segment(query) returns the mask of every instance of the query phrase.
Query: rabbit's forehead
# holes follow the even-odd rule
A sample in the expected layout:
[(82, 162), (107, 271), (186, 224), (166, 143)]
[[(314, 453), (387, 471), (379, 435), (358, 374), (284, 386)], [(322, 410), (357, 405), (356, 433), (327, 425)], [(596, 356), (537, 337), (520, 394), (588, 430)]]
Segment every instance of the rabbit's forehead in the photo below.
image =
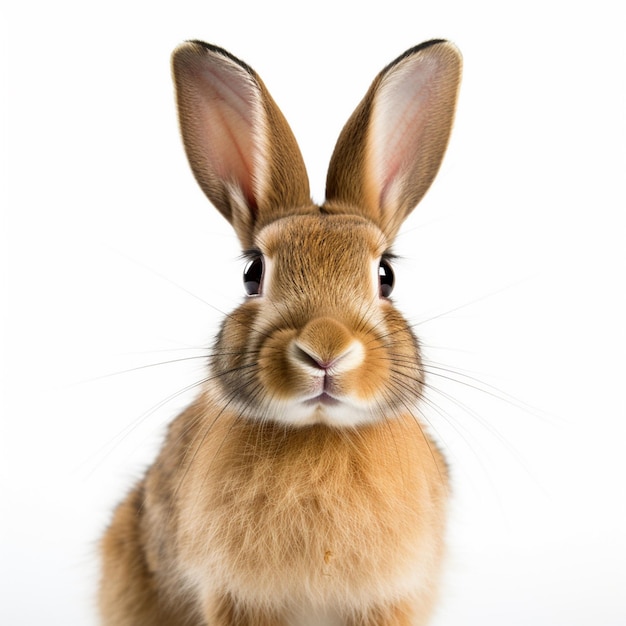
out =
[(350, 266), (356, 261), (360, 264), (369, 259), (378, 259), (389, 247), (385, 236), (379, 228), (369, 221), (359, 216), (343, 215), (329, 215), (321, 214), (317, 216), (296, 216), (284, 218), (270, 224), (261, 230), (256, 239), (257, 245), (264, 255), (279, 262), (284, 261), (296, 262), (300, 259), (305, 263), (330, 260)]

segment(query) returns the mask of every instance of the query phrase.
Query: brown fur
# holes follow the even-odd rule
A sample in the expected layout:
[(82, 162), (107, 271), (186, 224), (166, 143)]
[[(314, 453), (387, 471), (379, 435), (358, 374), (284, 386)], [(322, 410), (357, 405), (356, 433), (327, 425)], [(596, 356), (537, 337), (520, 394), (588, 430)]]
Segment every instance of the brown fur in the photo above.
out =
[[(378, 264), (389, 249), (399, 225), (430, 184), (445, 150), (460, 71), (460, 58), (452, 45), (439, 41), (411, 50), (384, 69), (343, 131), (329, 170), (329, 201), (320, 208), (308, 201), (308, 180), (292, 133), (261, 81), (249, 67), (219, 48), (193, 41), (176, 50), (173, 61), (183, 139), (194, 172), (203, 190), (236, 230), (243, 245), (265, 260), (262, 288), (224, 320), (212, 354), (209, 377), (196, 401), (172, 423), (157, 460), (117, 510), (102, 542), (103, 568), (99, 602), (104, 626), (297, 626), (311, 615), (347, 626), (420, 626), (426, 624), (434, 604), (442, 558), (448, 480), (445, 462), (420, 421), (419, 406), (423, 383), (419, 343), (405, 321), (379, 289)], [(394, 97), (405, 103), (414, 90), (421, 105), (407, 114), (412, 125), (400, 136), (392, 123)], [(387, 143), (397, 151), (381, 160)]]
[[(108, 624), (193, 624), (195, 612), (185, 601), (191, 587), (203, 607), (228, 606), (230, 596), (222, 590), (236, 587), (240, 596), (229, 612), (260, 614), (249, 624), (265, 624), (261, 615), (291, 610), (291, 604), (307, 600), (307, 595), (320, 603), (331, 598), (350, 621), (371, 619), (366, 616), (397, 612), (388, 580), (399, 586), (417, 563), (430, 577), (414, 600), (429, 606), (441, 556), (446, 494), (446, 469), (443, 460), (414, 417), (408, 416), (350, 431), (318, 425), (297, 429), (266, 422), (252, 423), (224, 413), (208, 432), (189, 435), (211, 419), (212, 399), (203, 396), (171, 426), (162, 453), (147, 475), (143, 500), (141, 490), (134, 491), (118, 509), (104, 545), (107, 597), (102, 597), (103, 606), (133, 607), (130, 618), (113, 617)], [(183, 574), (201, 571), (207, 562), (214, 578)], [(161, 586), (156, 571), (163, 581), (176, 581), (179, 592)], [(363, 616), (358, 611), (377, 598)], [(180, 607), (166, 619), (168, 606)], [(218, 621), (214, 624), (249, 623)]]

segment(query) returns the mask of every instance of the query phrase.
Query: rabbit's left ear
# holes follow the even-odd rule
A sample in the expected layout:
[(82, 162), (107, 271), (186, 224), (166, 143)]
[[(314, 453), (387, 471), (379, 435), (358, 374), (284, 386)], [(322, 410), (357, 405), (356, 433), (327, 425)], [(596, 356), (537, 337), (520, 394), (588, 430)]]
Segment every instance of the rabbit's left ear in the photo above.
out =
[(391, 242), (402, 222), (422, 198), (434, 179), (442, 161), (451, 131), (461, 75), (461, 57), (456, 47), (449, 42), (437, 40), (428, 42), (409, 50), (389, 65), (377, 76), (366, 95), (342, 130), (330, 163), (327, 179), (326, 194), (328, 212), (357, 212), (378, 224)]
[(308, 178), (301, 154), (291, 129), (259, 77), (249, 66), (221, 48), (197, 40), (181, 44), (173, 53), (172, 62), (181, 131), (188, 159), (199, 185), (214, 205), (232, 224), (244, 248), (252, 247), (254, 233), (264, 225), (285, 215), (315, 210), (310, 200)]

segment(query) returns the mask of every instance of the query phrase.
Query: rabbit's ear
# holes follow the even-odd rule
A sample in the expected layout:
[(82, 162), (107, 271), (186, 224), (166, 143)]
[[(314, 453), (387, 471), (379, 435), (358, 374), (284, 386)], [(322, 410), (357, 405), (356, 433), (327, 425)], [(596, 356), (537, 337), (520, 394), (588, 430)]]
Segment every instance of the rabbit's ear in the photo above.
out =
[(389, 238), (393, 239), (401, 223), (421, 199), (431, 184), (440, 166), (450, 135), (461, 74), (461, 56), (454, 45), (445, 41), (429, 41), (409, 50), (385, 68), (376, 78), (341, 133), (330, 163), (327, 180), (326, 193), (329, 211), (358, 211), (379, 225)]
[(280, 217), (311, 206), (308, 179), (302, 156), (289, 126), (260, 79), (251, 68), (222, 49), (197, 41), (183, 43), (173, 52), (172, 63), (182, 137), (192, 170), (201, 188), (215, 206), (233, 225), (244, 247), (251, 247), (254, 230)]

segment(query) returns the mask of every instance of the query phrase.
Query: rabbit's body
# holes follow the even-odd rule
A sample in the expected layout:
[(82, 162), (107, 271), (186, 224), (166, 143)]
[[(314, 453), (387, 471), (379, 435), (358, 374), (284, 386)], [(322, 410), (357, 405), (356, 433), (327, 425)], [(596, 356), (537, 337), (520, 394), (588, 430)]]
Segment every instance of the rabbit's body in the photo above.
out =
[[(215, 416), (206, 414), (208, 398), (204, 397), (173, 423), (163, 453), (148, 473), (139, 498), (135, 495), (122, 507), (135, 507), (139, 534), (146, 538), (132, 549), (145, 560), (148, 571), (163, 573), (149, 580), (155, 597), (168, 598), (173, 607), (185, 607), (186, 592), (196, 598), (193, 610), (215, 616), (215, 625), (227, 624), (218, 619), (219, 609), (236, 597), (238, 605), (281, 618), (277, 624), (301, 624), (291, 618), (325, 614), (337, 616), (343, 620), (392, 607), (403, 597), (430, 605), (441, 554), (445, 480), (445, 468), (413, 417), (407, 416), (386, 424), (369, 425), (351, 433), (319, 425), (293, 429), (270, 423), (243, 422), (234, 415), (223, 415), (198, 449), (196, 425)], [(144, 624), (139, 615), (117, 624)], [(173, 623), (187, 624), (185, 608)], [(112, 573), (122, 555), (115, 553)]]
[[(106, 624), (113, 626), (406, 626), (426, 623), (435, 597), (443, 547), (447, 477), (445, 462), (420, 423), (419, 406), (423, 382), (419, 344), (387, 296), (392, 282), (387, 254), (401, 221), (426, 190), (439, 165), (448, 137), (460, 65), (457, 52), (445, 42), (431, 42), (404, 55), (383, 71), (342, 134), (330, 165), (326, 205), (312, 205), (297, 147), (281, 115), (253, 70), (223, 51), (200, 43), (184, 44), (174, 58), (183, 136), (192, 167), (204, 191), (234, 226), (251, 260), (244, 278), (249, 296), (224, 322), (214, 348), (208, 381), (195, 403), (173, 422), (158, 458), (139, 485), (119, 507), (103, 542), (104, 570), (99, 604)], [(417, 98), (434, 99), (436, 112), (428, 119), (419, 116), (373, 135), (370, 127), (386, 126), (371, 110), (388, 106), (392, 95), (401, 110)], [(417, 78), (408, 91), (397, 81), (412, 72)], [(381, 158), (380, 138), (394, 147), (391, 157)], [(402, 151), (418, 153), (417, 166)]]

